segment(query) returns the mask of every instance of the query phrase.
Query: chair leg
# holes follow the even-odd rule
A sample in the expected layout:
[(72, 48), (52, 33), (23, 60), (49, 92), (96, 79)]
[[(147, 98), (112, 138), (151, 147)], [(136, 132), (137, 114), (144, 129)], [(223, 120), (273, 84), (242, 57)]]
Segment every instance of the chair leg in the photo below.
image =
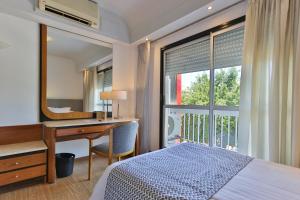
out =
[(112, 164), (113, 150), (113, 130), (111, 129), (109, 133), (109, 145), (108, 160), (108, 165), (111, 165)]
[(88, 180), (92, 179), (91, 178), (92, 168), (92, 151), (91, 150), (92, 146), (92, 142), (93, 141), (89, 140), (89, 160), (88, 175)]

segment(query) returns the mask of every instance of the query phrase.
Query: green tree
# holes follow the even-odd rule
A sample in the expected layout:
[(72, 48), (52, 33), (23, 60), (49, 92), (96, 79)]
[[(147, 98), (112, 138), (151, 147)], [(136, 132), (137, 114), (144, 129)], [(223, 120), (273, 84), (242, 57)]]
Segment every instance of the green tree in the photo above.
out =
[(187, 89), (182, 91), (182, 104), (187, 105), (208, 105), (209, 103), (209, 95), (210, 83), (209, 78), (207, 74), (203, 74), (196, 77), (196, 81), (191, 84), (191, 87), (187, 88)]
[[(214, 87), (214, 100), (215, 105), (222, 106), (238, 106), (240, 98), (240, 77), (239, 73), (238, 68), (233, 67), (228, 69), (219, 69), (215, 70)], [(202, 73), (196, 77), (196, 81), (192, 82), (189, 88), (185, 89), (182, 93), (182, 104), (187, 105), (209, 105), (209, 100), (210, 84), (209, 75), (206, 73)], [(197, 141), (198, 134), (202, 139), (203, 133), (205, 138), (205, 143), (208, 143), (208, 131), (209, 121), (207, 117), (204, 125), (200, 122), (200, 127), (199, 131), (196, 129), (198, 125), (198, 118), (200, 117), (199, 121), (203, 123), (203, 115), (199, 116), (191, 114), (185, 114), (185, 131), (186, 140), (188, 136), (191, 140)], [(234, 140), (235, 120), (238, 120), (233, 117), (227, 117), (227, 116), (223, 118), (223, 141), (229, 136), (226, 134), (230, 134), (230, 145), (234, 147)], [(218, 116), (216, 119), (216, 123), (217, 146), (220, 146), (221, 130), (222, 122), (221, 117)], [(195, 138), (192, 139), (193, 135), (191, 131), (189, 132), (188, 130), (193, 130), (193, 125), (195, 130), (194, 135)], [(230, 120), (230, 133), (228, 133), (228, 120)], [(224, 142), (222, 147), (225, 148), (227, 144)], [(201, 131), (204, 126), (205, 132)], [(191, 127), (188, 129), (187, 127)]]
[[(240, 97), (240, 83), (239, 79), (240, 77), (237, 68), (230, 68), (226, 70), (220, 69), (215, 70), (214, 89), (215, 105), (224, 106), (238, 106)], [(192, 83), (190, 87), (182, 91), (182, 104), (187, 105), (208, 105), (209, 103), (210, 82), (208, 74), (204, 73), (196, 77), (196, 81)]]
[(215, 105), (226, 106), (237, 106), (239, 105), (240, 93), (240, 87), (239, 74), (236, 68), (231, 68), (228, 70), (221, 69), (214, 71), (216, 72), (215, 77), (215, 86), (214, 91), (215, 101)]

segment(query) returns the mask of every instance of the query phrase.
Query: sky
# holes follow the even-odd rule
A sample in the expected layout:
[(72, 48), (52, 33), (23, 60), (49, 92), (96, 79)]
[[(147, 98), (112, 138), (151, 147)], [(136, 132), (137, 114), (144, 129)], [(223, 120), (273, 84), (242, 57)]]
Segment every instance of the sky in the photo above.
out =
[(182, 74), (182, 90), (186, 90), (189, 86), (190, 87), (192, 83), (196, 81), (196, 77), (200, 75), (206, 74), (209, 75), (209, 70), (204, 71), (196, 72)]

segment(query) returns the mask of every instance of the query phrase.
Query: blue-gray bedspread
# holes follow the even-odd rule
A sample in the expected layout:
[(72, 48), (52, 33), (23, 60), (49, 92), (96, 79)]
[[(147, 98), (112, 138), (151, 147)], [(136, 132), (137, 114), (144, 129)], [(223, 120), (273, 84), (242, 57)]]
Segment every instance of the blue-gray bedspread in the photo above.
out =
[(241, 170), (254, 158), (218, 148), (207, 147), (203, 145), (188, 143), (183, 143), (178, 145), (134, 158), (115, 167), (108, 176), (104, 199), (108, 200), (155, 199), (189, 199), (206, 200), (210, 198), (217, 192)]

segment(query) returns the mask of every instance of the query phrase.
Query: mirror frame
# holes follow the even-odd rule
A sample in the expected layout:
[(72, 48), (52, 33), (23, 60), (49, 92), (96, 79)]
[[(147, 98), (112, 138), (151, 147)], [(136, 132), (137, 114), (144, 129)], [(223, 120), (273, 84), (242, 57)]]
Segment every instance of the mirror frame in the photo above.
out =
[(93, 118), (94, 116), (93, 112), (82, 112), (60, 113), (56, 113), (52, 112), (48, 109), (47, 100), (47, 25), (41, 24), (40, 25), (40, 121), (52, 120), (56, 120), (77, 119), (84, 119)]

